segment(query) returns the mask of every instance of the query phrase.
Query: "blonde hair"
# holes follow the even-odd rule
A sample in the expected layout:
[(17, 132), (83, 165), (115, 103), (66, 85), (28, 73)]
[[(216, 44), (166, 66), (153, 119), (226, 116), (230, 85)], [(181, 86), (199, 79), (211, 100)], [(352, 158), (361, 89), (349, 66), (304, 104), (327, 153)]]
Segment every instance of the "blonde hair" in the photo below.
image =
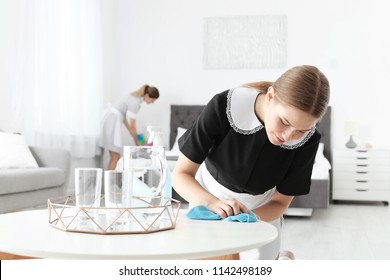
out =
[(277, 79), (274, 83), (270, 82), (261, 82), (245, 84), (244, 86), (251, 87), (257, 89), (261, 95), (263, 93), (265, 94), (271, 85), (275, 91), (275, 100), (285, 105), (294, 107), (303, 111), (307, 112), (314, 117), (320, 119), (325, 113), (328, 106), (330, 95), (330, 88), (328, 80), (324, 74), (320, 70), (313, 66), (309, 65), (300, 65), (292, 68), (288, 70)]
[(148, 94), (150, 98), (156, 99), (159, 98), (159, 92), (157, 88), (156, 87), (152, 87), (146, 84), (145, 84), (142, 86), (137, 90), (131, 93), (132, 96), (141, 97), (142, 97), (146, 94)]

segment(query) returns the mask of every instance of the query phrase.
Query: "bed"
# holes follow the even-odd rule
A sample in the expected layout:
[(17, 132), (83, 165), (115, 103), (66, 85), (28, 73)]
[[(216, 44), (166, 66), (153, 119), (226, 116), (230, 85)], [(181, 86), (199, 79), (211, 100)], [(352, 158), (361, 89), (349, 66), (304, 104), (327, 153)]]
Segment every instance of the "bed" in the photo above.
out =
[[(311, 189), (309, 194), (302, 196), (298, 196), (294, 198), (286, 214), (289, 215), (310, 216), (313, 208), (324, 208), (328, 207), (330, 199), (331, 168), (331, 107), (329, 107), (323, 119), (317, 124), (317, 128), (322, 135), (320, 148), (317, 153), (316, 160), (313, 170)], [(203, 109), (205, 105), (171, 105), (170, 128), (169, 142), (170, 148), (166, 153), (168, 164), (173, 168), (175, 160), (177, 159), (179, 152), (177, 144), (177, 139), (192, 125)], [(173, 197), (182, 201), (184, 201), (178, 194), (173, 191)]]

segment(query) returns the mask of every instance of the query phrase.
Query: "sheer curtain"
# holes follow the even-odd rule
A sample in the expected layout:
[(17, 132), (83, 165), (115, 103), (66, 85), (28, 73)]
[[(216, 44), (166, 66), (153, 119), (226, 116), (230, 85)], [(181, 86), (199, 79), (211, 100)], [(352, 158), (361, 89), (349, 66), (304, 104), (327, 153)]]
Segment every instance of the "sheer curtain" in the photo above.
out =
[(103, 66), (101, 9), (100, 1), (92, 0), (69, 0), (63, 1), (41, 0), (19, 0), (20, 10), (17, 49), (17, 54), (14, 72), (14, 110), (17, 121), (22, 133), (26, 135), (30, 145), (58, 148), (66, 148), (71, 151), (73, 157), (93, 157), (100, 152), (97, 143), (97, 139), (103, 104)]

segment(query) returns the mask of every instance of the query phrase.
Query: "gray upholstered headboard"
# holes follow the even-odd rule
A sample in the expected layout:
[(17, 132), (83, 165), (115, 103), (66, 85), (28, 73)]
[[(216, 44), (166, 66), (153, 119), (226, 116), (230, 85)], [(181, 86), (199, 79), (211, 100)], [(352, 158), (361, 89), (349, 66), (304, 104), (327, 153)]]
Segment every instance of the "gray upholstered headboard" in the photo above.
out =
[(330, 163), (332, 163), (332, 159), (331, 132), (331, 109), (333, 109), (329, 106), (326, 112), (321, 121), (317, 124), (317, 128), (319, 132), (320, 132), (322, 136), (321, 138), (321, 142), (324, 143), (324, 156), (328, 159)]
[[(202, 111), (206, 105), (171, 105), (170, 133), (170, 147), (171, 149), (176, 138), (177, 132), (177, 127), (187, 128), (187, 129), (191, 126)], [(317, 124), (317, 128), (320, 132), (322, 136), (321, 142), (325, 143), (324, 144), (324, 154), (327, 159), (332, 163), (331, 152), (331, 107), (329, 106), (327, 111), (321, 121)]]
[(171, 149), (176, 138), (177, 132), (177, 128), (180, 127), (188, 129), (195, 121), (202, 111), (206, 105), (171, 105), (170, 131), (170, 140), (169, 144)]

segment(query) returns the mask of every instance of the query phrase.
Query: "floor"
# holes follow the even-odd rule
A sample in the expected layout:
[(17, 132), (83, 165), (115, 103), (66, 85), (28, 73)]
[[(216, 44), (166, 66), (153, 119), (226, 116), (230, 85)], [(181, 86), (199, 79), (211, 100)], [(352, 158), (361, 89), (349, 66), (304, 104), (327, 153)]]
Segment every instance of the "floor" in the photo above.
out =
[(293, 252), (296, 259), (313, 260), (390, 260), (390, 207), (384, 205), (380, 203), (364, 204), (340, 202), (336, 204), (332, 204), (326, 209), (315, 209), (310, 217), (285, 217), (282, 246), (285, 250), (289, 250)]

